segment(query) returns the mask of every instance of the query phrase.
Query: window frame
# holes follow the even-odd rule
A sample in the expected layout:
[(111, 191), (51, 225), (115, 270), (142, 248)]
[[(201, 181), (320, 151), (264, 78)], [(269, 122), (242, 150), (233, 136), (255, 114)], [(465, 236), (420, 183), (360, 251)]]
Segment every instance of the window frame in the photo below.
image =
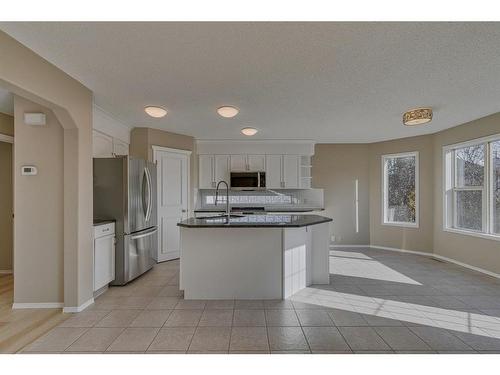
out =
[[(493, 156), (492, 149), (492, 143), (500, 140), (500, 134), (495, 134), (458, 143), (443, 146), (442, 151), (442, 171), (443, 227), (443, 231), (500, 241), (500, 234), (493, 233), (493, 229), (494, 222), (493, 217), (494, 213), (493, 206), (494, 201), (493, 196), (494, 190), (493, 165), (492, 160)], [(484, 163), (484, 178), (482, 187), (456, 187), (456, 163), (455, 150), (467, 147), (475, 146), (482, 144), (485, 150)], [(482, 189), (482, 231), (456, 227), (457, 214), (456, 205), (456, 191), (476, 191)]]
[[(419, 151), (412, 151), (408, 152), (389, 154), (385, 154), (381, 156), (382, 170), (382, 221), (381, 219), (382, 225), (391, 226), (411, 228), (419, 228), (419, 206), (420, 200), (419, 177)], [(399, 222), (387, 221), (387, 207), (386, 202), (388, 201), (387, 174), (386, 162), (388, 159), (399, 158), (403, 157), (415, 157), (415, 222)]]

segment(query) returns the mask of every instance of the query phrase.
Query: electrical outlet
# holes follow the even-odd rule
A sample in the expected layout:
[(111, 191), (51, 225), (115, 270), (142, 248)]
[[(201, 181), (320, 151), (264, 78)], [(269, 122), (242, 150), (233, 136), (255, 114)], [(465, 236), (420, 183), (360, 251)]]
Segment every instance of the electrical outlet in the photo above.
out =
[(332, 235), (331, 238), (331, 242), (335, 242), (336, 238), (335, 235)]
[(337, 237), (338, 242), (341, 242), (342, 241), (342, 237), (340, 235), (338, 236)]

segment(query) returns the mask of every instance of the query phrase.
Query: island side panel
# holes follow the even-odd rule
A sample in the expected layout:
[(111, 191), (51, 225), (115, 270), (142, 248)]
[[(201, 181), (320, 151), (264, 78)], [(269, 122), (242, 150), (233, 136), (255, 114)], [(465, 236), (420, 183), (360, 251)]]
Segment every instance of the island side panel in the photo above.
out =
[(309, 227), (311, 232), (311, 247), (312, 273), (311, 271), (312, 279), (312, 284), (329, 284), (329, 222), (315, 225)]
[(181, 281), (180, 286), (184, 290), (184, 299), (282, 299), (282, 228), (192, 228), (180, 227), (181, 243), (180, 273)]
[(287, 228), (283, 230), (283, 297), (287, 298), (298, 292), (308, 285), (309, 274), (311, 269), (310, 265), (311, 261), (310, 256), (311, 252), (310, 247), (311, 240), (310, 231), (306, 226), (301, 228)]

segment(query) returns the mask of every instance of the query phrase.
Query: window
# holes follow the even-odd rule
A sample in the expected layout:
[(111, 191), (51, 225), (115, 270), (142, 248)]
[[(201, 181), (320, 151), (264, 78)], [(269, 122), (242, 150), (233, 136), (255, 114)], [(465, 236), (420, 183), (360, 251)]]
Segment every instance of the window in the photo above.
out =
[(410, 153), (387, 155), (382, 156), (383, 170), (383, 223), (385, 224), (414, 227), (418, 227), (418, 152), (412, 152)]
[(479, 235), (496, 236), (500, 237), (500, 135), (444, 147), (444, 223), (445, 229)]

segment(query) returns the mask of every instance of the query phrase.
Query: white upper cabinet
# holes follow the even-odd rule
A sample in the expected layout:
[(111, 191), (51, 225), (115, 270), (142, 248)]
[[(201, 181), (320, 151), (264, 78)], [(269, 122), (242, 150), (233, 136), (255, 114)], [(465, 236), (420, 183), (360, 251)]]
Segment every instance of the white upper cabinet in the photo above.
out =
[(219, 181), (223, 180), (229, 183), (231, 171), (237, 172), (239, 171), (266, 172), (266, 187), (270, 189), (287, 189), (310, 188), (310, 177), (307, 179), (302, 177), (302, 169), (310, 173), (310, 169), (303, 168), (302, 163), (303, 156), (286, 154), (284, 155), (235, 154), (229, 155), (207, 154), (201, 154), (199, 157), (199, 189), (213, 189)]
[(266, 169), (266, 159), (265, 155), (249, 155), (247, 156), (247, 160), (248, 170), (251, 171), (265, 171)]
[(129, 155), (129, 145), (126, 143), (122, 141), (115, 138), (113, 140), (113, 153), (116, 157), (117, 156)]
[(282, 164), (282, 174), (283, 188), (293, 189), (301, 187), (300, 186), (299, 178), (300, 174), (300, 163), (301, 157), (298, 155), (283, 155)]
[(282, 155), (266, 155), (266, 187), (271, 189), (275, 189), (282, 188)]
[(230, 170), (233, 171), (247, 171), (247, 156), (245, 155), (230, 155)]
[(214, 158), (214, 182), (217, 183), (222, 180), (226, 181), (229, 185), (230, 181), (230, 169), (229, 171), (230, 163), (230, 159), (229, 155), (215, 155)]
[(230, 156), (230, 171), (265, 171), (265, 155), (258, 155), (254, 154), (252, 155), (240, 154), (235, 154)]
[(214, 188), (214, 167), (213, 162), (214, 158), (213, 155), (199, 155), (199, 189), (207, 189)]
[(229, 185), (230, 174), (229, 171), (230, 163), (230, 159), (229, 155), (199, 155), (199, 189), (208, 189), (215, 188), (217, 183), (222, 180), (226, 181)]
[(300, 187), (299, 179), (300, 171), (300, 165), (301, 155), (266, 155), (266, 187), (272, 189), (283, 188), (294, 189)]
[(105, 134), (94, 130), (93, 133), (93, 157), (113, 157), (113, 138)]
[(108, 135), (95, 130), (93, 130), (93, 157), (99, 158), (103, 158), (116, 156), (129, 155), (129, 146), (127, 143)]

